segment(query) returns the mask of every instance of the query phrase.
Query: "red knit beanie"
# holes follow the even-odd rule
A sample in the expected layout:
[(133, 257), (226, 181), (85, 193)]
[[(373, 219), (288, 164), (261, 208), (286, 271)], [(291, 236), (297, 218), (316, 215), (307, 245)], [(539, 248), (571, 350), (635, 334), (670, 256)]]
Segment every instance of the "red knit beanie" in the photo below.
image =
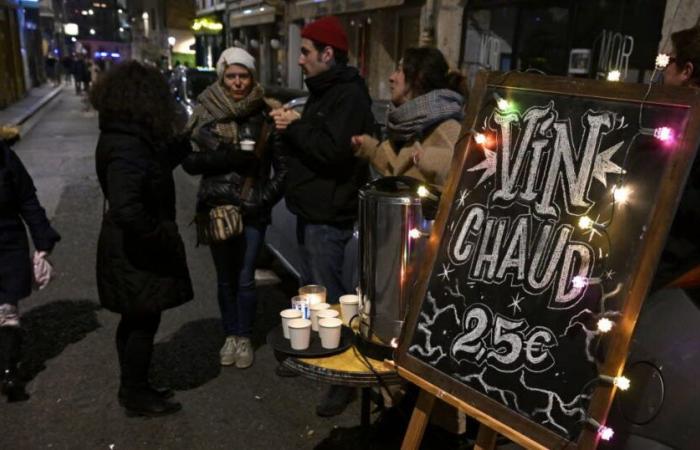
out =
[(326, 16), (306, 25), (302, 30), (301, 37), (330, 46), (347, 53), (348, 49), (348, 39), (345, 31), (339, 19), (335, 16)]

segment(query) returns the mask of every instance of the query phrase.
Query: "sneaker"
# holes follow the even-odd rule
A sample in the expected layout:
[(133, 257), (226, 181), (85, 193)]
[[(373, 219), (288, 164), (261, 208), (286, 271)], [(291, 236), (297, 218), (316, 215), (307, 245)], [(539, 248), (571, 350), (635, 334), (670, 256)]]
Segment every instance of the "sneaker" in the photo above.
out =
[(321, 417), (330, 417), (338, 415), (342, 413), (353, 399), (355, 394), (355, 388), (335, 385), (331, 385), (321, 402), (316, 408), (317, 415)]
[(238, 337), (237, 345), (236, 360), (236, 367), (240, 369), (244, 369), (252, 366), (254, 359), (254, 351), (252, 347), (251, 339), (246, 337)]
[(227, 336), (225, 342), (220, 351), (220, 364), (223, 366), (228, 366), (232, 365), (236, 362), (237, 356), (237, 336)]

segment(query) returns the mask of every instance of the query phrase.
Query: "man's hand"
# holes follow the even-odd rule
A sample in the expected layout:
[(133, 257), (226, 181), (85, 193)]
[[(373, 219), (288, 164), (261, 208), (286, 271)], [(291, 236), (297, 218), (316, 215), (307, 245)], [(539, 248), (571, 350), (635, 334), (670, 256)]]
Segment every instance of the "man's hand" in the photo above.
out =
[(284, 130), (293, 122), (297, 120), (301, 117), (299, 113), (291, 109), (283, 108), (278, 108), (270, 112), (270, 116), (272, 117), (275, 122), (275, 126), (277, 130)]

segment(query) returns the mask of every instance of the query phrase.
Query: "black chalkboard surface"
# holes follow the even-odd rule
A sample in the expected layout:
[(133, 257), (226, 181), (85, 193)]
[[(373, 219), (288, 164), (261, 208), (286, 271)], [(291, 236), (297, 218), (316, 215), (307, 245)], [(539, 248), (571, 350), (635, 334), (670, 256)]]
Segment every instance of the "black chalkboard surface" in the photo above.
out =
[[(402, 337), (399, 365), (490, 415), (503, 424), (548, 447), (576, 442), (590, 423), (604, 424), (612, 393), (611, 386), (599, 380), (599, 375), (619, 375), (624, 367), (625, 352), (641, 303), (646, 293), (697, 144), (697, 91), (643, 86), (522, 74), (499, 74), (481, 75), (475, 87), (451, 174), (429, 245), (430, 250)], [(606, 334), (597, 328), (607, 320), (614, 327)]]

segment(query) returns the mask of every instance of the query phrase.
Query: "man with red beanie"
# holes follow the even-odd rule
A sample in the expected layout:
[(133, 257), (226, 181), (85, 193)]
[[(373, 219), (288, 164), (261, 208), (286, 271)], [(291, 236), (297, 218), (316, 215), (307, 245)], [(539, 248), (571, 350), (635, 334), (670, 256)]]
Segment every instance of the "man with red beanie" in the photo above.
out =
[[(354, 224), (358, 213), (358, 190), (367, 181), (368, 169), (366, 163), (354, 157), (351, 141), (352, 136), (365, 133), (373, 134), (375, 125), (371, 109), (371, 100), (365, 83), (355, 68), (347, 65), (348, 38), (337, 16), (328, 16), (306, 25), (301, 32), (302, 42), (298, 62), (306, 77), (305, 81), (310, 94), (301, 116), (292, 110), (278, 109), (271, 113), (289, 148), (289, 170), (286, 180), (286, 205), (297, 217), (297, 237), (304, 264), (301, 282), (305, 284), (320, 284), (326, 286), (328, 303), (337, 303), (340, 296), (354, 290), (354, 286), (344, 286), (342, 279), (345, 247), (352, 237)], [(333, 386), (317, 409), (317, 415), (331, 416), (342, 413), (354, 392), (348, 388)]]

